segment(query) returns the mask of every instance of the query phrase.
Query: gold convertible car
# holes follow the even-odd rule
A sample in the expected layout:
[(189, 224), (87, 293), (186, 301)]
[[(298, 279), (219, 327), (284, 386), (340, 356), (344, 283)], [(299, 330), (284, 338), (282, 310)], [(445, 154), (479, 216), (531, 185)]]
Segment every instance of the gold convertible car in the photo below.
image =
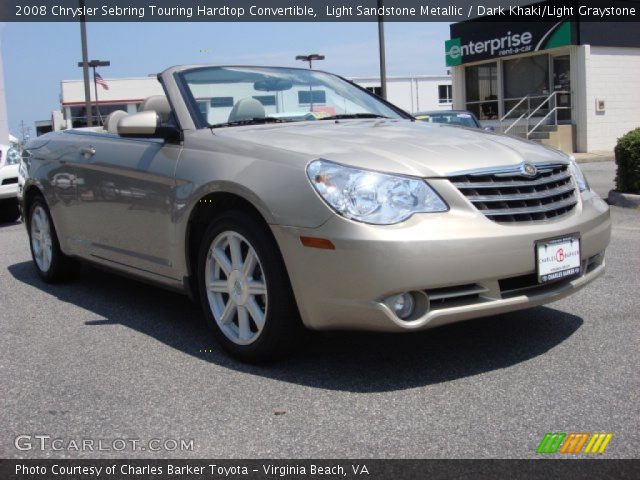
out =
[(207, 320), (220, 344), (230, 353), (245, 361), (260, 361), (279, 355), (296, 345), (305, 329), (351, 329), (406, 332), (543, 304), (571, 294), (602, 274), (611, 227), (608, 206), (593, 192), (573, 159), (558, 151), (515, 138), (482, 131), (416, 121), (405, 112), (340, 77), (318, 71), (288, 68), (226, 66), (179, 66), (157, 75), (167, 95), (147, 98), (136, 113), (112, 112), (101, 127), (54, 132), (30, 141), (24, 153), (20, 197), (35, 267), (45, 282), (71, 279), (81, 259), (188, 294), (201, 302)]

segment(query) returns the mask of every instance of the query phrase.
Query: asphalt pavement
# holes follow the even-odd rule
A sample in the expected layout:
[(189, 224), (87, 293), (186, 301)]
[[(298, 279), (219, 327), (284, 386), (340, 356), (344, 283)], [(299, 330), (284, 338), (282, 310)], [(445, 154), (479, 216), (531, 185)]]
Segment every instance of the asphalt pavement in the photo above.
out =
[[(610, 432), (614, 434), (604, 458), (638, 458), (640, 450), (640, 211), (612, 207), (613, 237), (606, 256), (607, 274), (573, 296), (541, 308), (478, 320), (409, 335), (338, 333), (314, 335), (305, 350), (284, 361), (266, 366), (248, 366), (228, 358), (210, 338), (197, 307), (184, 297), (86, 266), (77, 282), (53, 287), (40, 282), (31, 264), (26, 233), (22, 224), (0, 225), (0, 458), (99, 458), (103, 457), (178, 458), (532, 458), (545, 432)], [(613, 184), (614, 166), (611, 162), (581, 164), (595, 190), (604, 197)], [(109, 449), (77, 451), (72, 446), (88, 439)], [(137, 439), (144, 450), (121, 449), (117, 440)], [(170, 452), (145, 449), (151, 439), (163, 440)], [(46, 438), (43, 450), (36, 435), (60, 439), (54, 451)], [(172, 448), (183, 439), (187, 449)]]

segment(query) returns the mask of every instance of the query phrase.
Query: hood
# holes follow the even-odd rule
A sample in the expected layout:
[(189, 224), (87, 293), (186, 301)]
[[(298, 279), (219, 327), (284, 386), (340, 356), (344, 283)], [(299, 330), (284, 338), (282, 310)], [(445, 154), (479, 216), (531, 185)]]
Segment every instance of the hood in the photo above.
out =
[(363, 120), (315, 121), (215, 129), (214, 135), (255, 145), (285, 150), (302, 154), (309, 158), (321, 158), (357, 167), (402, 174), (429, 177), (445, 176), (454, 172), (465, 170), (517, 165), (525, 161), (532, 163), (544, 163), (552, 161), (567, 161), (567, 156), (560, 152), (533, 142), (484, 131), (409, 120)]

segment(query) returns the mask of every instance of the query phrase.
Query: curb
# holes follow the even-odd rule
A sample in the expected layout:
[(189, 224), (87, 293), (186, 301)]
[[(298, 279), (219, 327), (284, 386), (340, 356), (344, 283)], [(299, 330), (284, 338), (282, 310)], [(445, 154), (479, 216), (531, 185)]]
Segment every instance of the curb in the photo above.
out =
[(640, 195), (634, 194), (623, 193), (613, 190), (611, 190), (608, 195), (608, 202), (610, 205), (614, 205), (625, 208), (631, 208), (640, 209)]
[(586, 156), (582, 158), (576, 158), (576, 163), (580, 164), (587, 163), (591, 163), (612, 162), (616, 159), (612, 156), (600, 156), (594, 155), (592, 156)]

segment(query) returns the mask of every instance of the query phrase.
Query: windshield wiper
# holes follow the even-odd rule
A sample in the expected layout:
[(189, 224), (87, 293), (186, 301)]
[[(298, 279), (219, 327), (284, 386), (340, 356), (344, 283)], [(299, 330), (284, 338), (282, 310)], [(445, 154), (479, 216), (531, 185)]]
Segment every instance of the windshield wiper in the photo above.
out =
[(270, 123), (283, 123), (288, 120), (270, 117), (259, 117), (261, 118), (256, 118), (239, 120), (209, 125), (209, 128), (217, 128), (238, 126), (249, 125), (254, 125)]
[(381, 118), (390, 118), (385, 116), (371, 113), (353, 113), (351, 114), (340, 114), (321, 118), (318, 120), (328, 120), (349, 119), (358, 119)]

